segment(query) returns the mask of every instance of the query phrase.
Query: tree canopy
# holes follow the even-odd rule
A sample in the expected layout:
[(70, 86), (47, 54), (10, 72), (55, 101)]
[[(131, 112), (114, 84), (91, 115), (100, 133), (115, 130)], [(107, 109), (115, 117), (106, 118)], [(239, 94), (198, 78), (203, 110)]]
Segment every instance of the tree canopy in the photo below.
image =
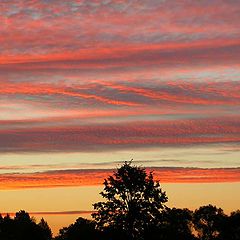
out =
[(12, 218), (8, 215), (7, 214), (4, 218), (0, 216), (0, 239), (3, 240), (51, 240), (52, 238), (52, 234), (51, 230), (48, 225), (43, 218), (38, 225), (34, 219), (30, 217), (28, 213), (22, 210), (16, 213), (14, 218)]
[(122, 166), (115, 171), (112, 176), (109, 176), (104, 182), (104, 190), (100, 193), (106, 201), (98, 202), (93, 205), (96, 212), (92, 215), (99, 229), (106, 228), (115, 229), (124, 234), (128, 239), (141, 239), (146, 228), (157, 223), (161, 212), (165, 208), (165, 204), (168, 200), (165, 192), (161, 188), (159, 181), (154, 181), (152, 172), (149, 173), (143, 168), (132, 165), (132, 162), (125, 162)]
[(207, 240), (222, 239), (222, 233), (223, 233), (222, 229), (224, 229), (225, 220), (226, 216), (221, 208), (217, 208), (216, 206), (208, 205), (207, 206), (203, 206), (198, 209), (195, 211), (193, 221), (196, 229), (198, 233), (198, 238), (201, 240)]
[(59, 232), (59, 236), (56, 237), (55, 240), (80, 240), (78, 239), (85, 240), (90, 240), (88, 239), (95, 240), (100, 239), (99, 236), (99, 232), (95, 229), (95, 225), (93, 221), (85, 219), (80, 217), (74, 223), (67, 227), (62, 228)]

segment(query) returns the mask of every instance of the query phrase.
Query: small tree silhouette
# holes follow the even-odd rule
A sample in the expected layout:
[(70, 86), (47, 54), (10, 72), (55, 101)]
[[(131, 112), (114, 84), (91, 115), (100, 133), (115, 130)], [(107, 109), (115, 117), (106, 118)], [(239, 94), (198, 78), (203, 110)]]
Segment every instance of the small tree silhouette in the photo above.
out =
[(59, 235), (54, 239), (57, 240), (79, 240), (77, 239), (86, 240), (94, 240), (101, 239), (98, 232), (95, 228), (95, 225), (93, 221), (85, 219), (80, 217), (80, 218), (77, 219), (74, 224), (72, 224), (59, 230)]
[(158, 181), (154, 182), (152, 171), (148, 175), (144, 168), (133, 166), (131, 160), (130, 162), (126, 162), (115, 172), (104, 181), (104, 190), (100, 193), (106, 200), (106, 202), (100, 202), (93, 204), (94, 208), (97, 212), (92, 214), (93, 219), (94, 218), (99, 229), (113, 229), (120, 234), (122, 232), (125, 237), (129, 239), (142, 239), (145, 229), (152, 225), (156, 224), (159, 215), (165, 207), (164, 203), (167, 203), (167, 196), (162, 190)]
[(51, 240), (52, 238), (52, 233), (51, 229), (46, 221), (42, 218), (41, 217), (40, 223), (39, 221), (38, 226), (41, 230), (43, 237), (44, 240)]
[(47, 222), (45, 222), (42, 218), (41, 223), (37, 224), (34, 219), (30, 217), (28, 213), (23, 210), (20, 211), (16, 213), (14, 218), (12, 218), (8, 215), (3, 218), (0, 217), (0, 239), (3, 240), (51, 240), (52, 238), (51, 230), (48, 226)]
[(208, 205), (207, 206), (203, 206), (196, 210), (194, 213), (193, 221), (195, 225), (195, 227), (198, 232), (198, 238), (201, 240), (206, 240), (223, 239), (221, 238), (223, 227), (223, 223), (224, 223), (227, 216), (226, 216), (221, 208), (217, 208), (216, 206)]
[(192, 231), (193, 224), (192, 221), (192, 215), (193, 213), (189, 210), (185, 208), (186, 209), (171, 208), (167, 208), (167, 209), (163, 211), (160, 217), (158, 224), (157, 224), (146, 231), (145, 235), (145, 239), (158, 240), (193, 240), (194, 238)]
[(222, 230), (221, 228), (222, 236), (221, 240), (227, 239), (228, 240), (239, 240), (240, 238), (240, 210), (238, 210), (233, 212), (232, 212), (229, 217), (227, 217), (222, 225)]

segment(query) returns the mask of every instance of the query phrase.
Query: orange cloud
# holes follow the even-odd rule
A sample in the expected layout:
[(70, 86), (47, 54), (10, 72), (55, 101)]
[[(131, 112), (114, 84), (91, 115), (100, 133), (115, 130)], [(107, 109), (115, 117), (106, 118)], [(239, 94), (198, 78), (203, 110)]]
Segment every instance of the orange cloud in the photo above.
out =
[[(69, 187), (72, 186), (83, 186), (102, 185), (104, 178), (106, 178), (110, 175), (112, 175), (113, 169), (105, 169), (100, 170), (94, 169), (84, 169), (80, 170), (65, 170), (42, 172), (37, 173), (13, 174), (0, 174), (0, 189), (3, 190), (12, 189), (35, 188)], [(168, 168), (149, 168), (148, 171), (153, 171), (155, 180), (159, 180), (163, 183), (199, 183), (234, 182), (240, 182), (240, 168), (216, 168), (210, 169), (188, 168), (178, 168), (170, 167)]]

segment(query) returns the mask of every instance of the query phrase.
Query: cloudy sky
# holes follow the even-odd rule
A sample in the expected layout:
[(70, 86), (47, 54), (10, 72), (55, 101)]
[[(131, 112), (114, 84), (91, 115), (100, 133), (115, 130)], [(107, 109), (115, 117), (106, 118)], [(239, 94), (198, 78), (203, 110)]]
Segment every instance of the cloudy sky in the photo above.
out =
[[(190, 1), (152, 0), (70, 0), (66, 1), (48, 0), (9, 1), (3, 0), (0, 5), (0, 196), (3, 200), (0, 211), (5, 212), (13, 212), (22, 208), (37, 213), (79, 211), (85, 212), (91, 210), (91, 204), (97, 199), (103, 179), (124, 161), (134, 159), (134, 163), (154, 170), (156, 179), (160, 179), (169, 194), (170, 204), (182, 207), (196, 207), (204, 202), (218, 204), (229, 211), (238, 206), (233, 201), (240, 202), (240, 197), (237, 193), (240, 187), (240, 27), (239, 19), (240, 3), (235, 0)], [(196, 192), (193, 198), (178, 200), (176, 194), (181, 189), (191, 196), (190, 192)], [(220, 193), (219, 189), (225, 189), (230, 197), (219, 202)], [(65, 197), (55, 206), (57, 195), (71, 196), (72, 204)], [(48, 200), (42, 204), (38, 201), (40, 195)]]

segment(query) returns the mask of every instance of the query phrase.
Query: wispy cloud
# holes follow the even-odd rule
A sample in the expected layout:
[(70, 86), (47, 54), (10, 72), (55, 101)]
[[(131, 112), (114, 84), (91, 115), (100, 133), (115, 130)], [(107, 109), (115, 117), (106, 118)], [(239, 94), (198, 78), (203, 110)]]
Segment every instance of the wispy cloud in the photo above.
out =
[(122, 119), (126, 121), (134, 117), (139, 119), (144, 118), (148, 120), (153, 118), (157, 119), (170, 118), (197, 118), (213, 116), (231, 115), (236, 114), (239, 110), (240, 89), (237, 81), (196, 81), (192, 82), (188, 81), (161, 81), (141, 82), (131, 81), (127, 83), (123, 81), (116, 81), (108, 82), (99, 80), (89, 83), (80, 84), (54, 83), (24, 83), (20, 82), (16, 83), (4, 82), (0, 87), (0, 95), (2, 99), (0, 103), (1, 117), (1, 128), (6, 128), (35, 125), (36, 126), (57, 124), (62, 122), (68, 124), (72, 122), (74, 125), (88, 122), (94, 119), (106, 119), (110, 122), (114, 120), (118, 121)]
[[(111, 1), (100, 1), (93, 3), (86, 1), (79, 2), (74, 0), (61, 2), (57, 1), (53, 1), (49, 3), (45, 1), (40, 0), (21, 3), (14, 1), (10, 5), (5, 2), (1, 3), (2, 14), (0, 19), (3, 24), (1, 35), (5, 37), (0, 39), (4, 57), (0, 57), (2, 62), (17, 60), (49, 58), (48, 54), (70, 53), (72, 55), (77, 49), (89, 49), (94, 46), (101, 47), (106, 53), (110, 52), (106, 46), (128, 46), (145, 44), (147, 46), (156, 43), (188, 43), (204, 40), (215, 40), (219, 39), (230, 40), (234, 40), (239, 38), (239, 34), (238, 11), (240, 7), (237, 2), (224, 2), (220, 4), (216, 1), (200, 3), (190, 3), (186, 1), (143, 1), (135, 2), (123, 1), (119, 2)], [(76, 26), (82, 30), (77, 31)]]
[(23, 152), (74, 151), (103, 151), (101, 150), (110, 151), (116, 149), (155, 147), (168, 146), (174, 145), (177, 146), (181, 145), (198, 144), (221, 143), (229, 142), (238, 143), (240, 139), (239, 117), (235, 116), (234, 118), (213, 118), (185, 120), (159, 121), (141, 122), (95, 125), (72, 127), (52, 127), (42, 128), (22, 129), (0, 130), (0, 140), (1, 144), (0, 149), (1, 152)]
[[(0, 189), (4, 190), (11, 189), (36, 188), (50, 188), (59, 187), (82, 186), (102, 185), (104, 179), (111, 175), (113, 170), (111, 169), (77, 169), (73, 170), (59, 170), (43, 172), (19, 174), (0, 174)], [(203, 183), (210, 182), (208, 183), (221, 182), (240, 182), (240, 168), (213, 168), (209, 169), (197, 168), (185, 168), (169, 167), (159, 168), (154, 168), (149, 168), (148, 171), (153, 171), (156, 180), (159, 180), (163, 183)]]

